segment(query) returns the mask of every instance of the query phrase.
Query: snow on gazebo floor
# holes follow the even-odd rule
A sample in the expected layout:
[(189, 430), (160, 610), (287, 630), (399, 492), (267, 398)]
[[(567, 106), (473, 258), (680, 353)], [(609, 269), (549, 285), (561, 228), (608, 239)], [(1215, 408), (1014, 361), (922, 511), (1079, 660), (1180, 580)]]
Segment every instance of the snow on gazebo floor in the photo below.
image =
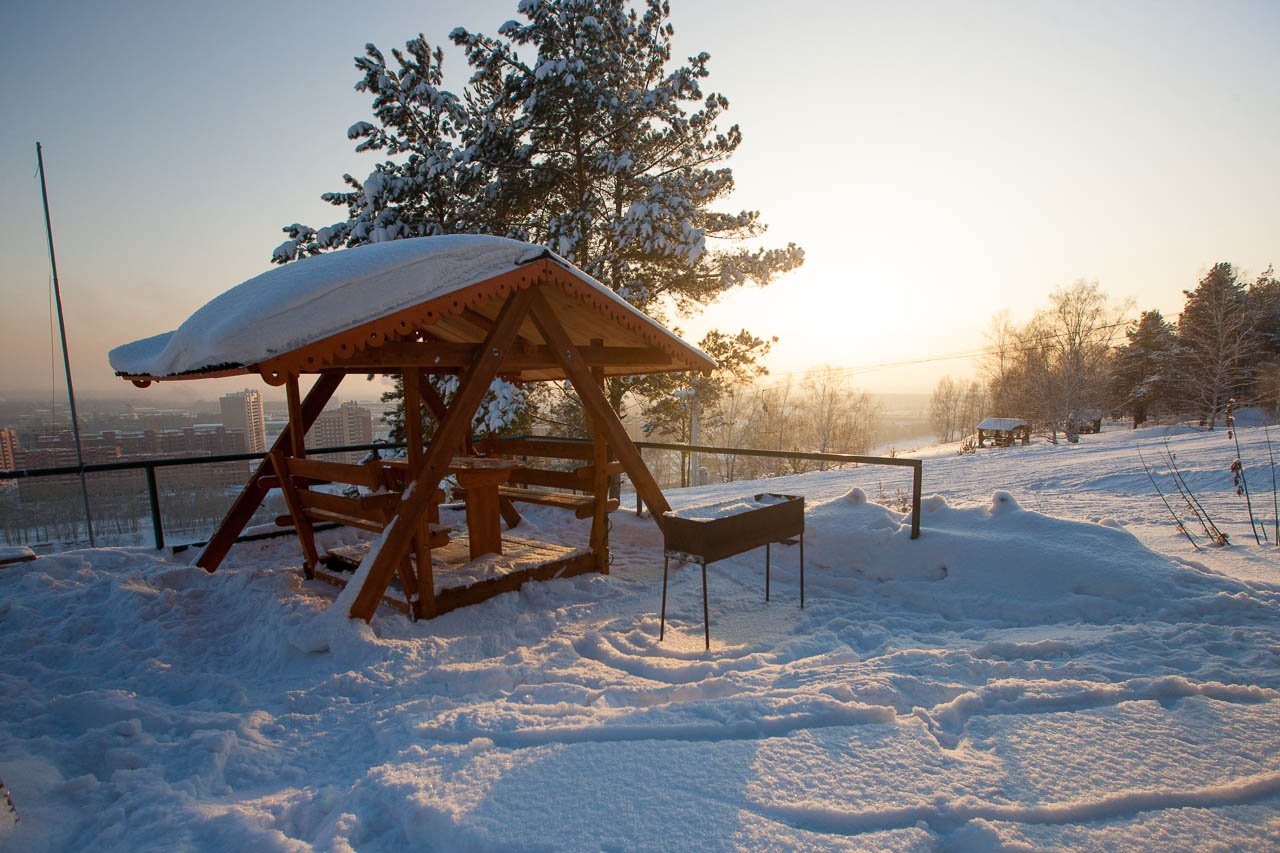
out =
[[(662, 543), (651, 521), (615, 513), (613, 573), (545, 582), (416, 625), (383, 607), (371, 626), (325, 615), (335, 590), (297, 577), (297, 545), (288, 539), (240, 544), (214, 576), (143, 549), (102, 549), (49, 556), (0, 571), (0, 770), (23, 821), (0, 835), (0, 845), (27, 850), (97, 847), (338, 848), (669, 848), (988, 849), (1001, 843), (1046, 848), (1276, 847), (1280, 842), (1280, 590), (1276, 549), (1254, 545), (1231, 482), (1225, 434), (1176, 434), (1177, 460), (1236, 545), (1197, 552), (1170, 525), (1133, 452), (1134, 437), (1158, 445), (1159, 431), (1112, 431), (1066, 446), (997, 450), (960, 458), (943, 449), (926, 462), (923, 537), (912, 543), (902, 515), (864, 499), (879, 490), (883, 469), (864, 468), (673, 492), (677, 509), (769, 490), (806, 495), (806, 610), (797, 609), (795, 548), (774, 549), (773, 602), (763, 602), (763, 555), (753, 551), (709, 568), (713, 650), (701, 650), (701, 583), (696, 566), (672, 572), (667, 642), (657, 643)], [(526, 515), (532, 538), (580, 544), (586, 525), (547, 508)], [(1267, 458), (1260, 430), (1241, 430), (1246, 462)]]
[[(520, 535), (526, 529), (524, 524), (513, 533), (504, 532), (502, 536), (503, 553), (470, 557), (469, 537), (465, 531), (454, 532), (446, 545), (431, 549), (434, 587), (437, 594), (463, 589), (549, 566), (566, 566), (571, 562), (591, 558), (591, 552), (587, 549), (536, 541)], [(317, 567), (317, 573), (325, 571), (344, 585), (373, 545), (372, 538), (359, 543), (331, 547), (321, 553), (322, 566)], [(392, 597), (404, 603), (404, 591), (396, 578), (384, 597)]]

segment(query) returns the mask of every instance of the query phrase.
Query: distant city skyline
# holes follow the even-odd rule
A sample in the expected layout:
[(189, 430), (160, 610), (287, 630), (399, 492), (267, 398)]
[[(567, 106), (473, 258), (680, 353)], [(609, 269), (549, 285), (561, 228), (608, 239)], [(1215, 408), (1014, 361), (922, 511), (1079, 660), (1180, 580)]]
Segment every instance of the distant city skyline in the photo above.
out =
[[(851, 368), (852, 383), (873, 392), (925, 392), (942, 373), (963, 376), (992, 316), (1005, 308), (1016, 321), (1028, 318), (1056, 287), (1094, 279), (1110, 294), (1175, 318), (1186, 290), (1216, 261), (1232, 261), (1251, 278), (1280, 259), (1280, 173), (1273, 147), (1280, 134), (1280, 3), (873, 4), (802, 1), (790, 4), (673, 0), (677, 57), (705, 50), (712, 55), (706, 88), (729, 97), (728, 122), (741, 124), (745, 142), (731, 162), (739, 186), (732, 205), (761, 210), (771, 245), (795, 241), (807, 250), (806, 266), (765, 289), (739, 289), (700, 317), (674, 322), (694, 341), (710, 326), (780, 337), (769, 364), (777, 381), (819, 363)], [(251, 384), (272, 400), (279, 393), (250, 377), (137, 390), (112, 376), (105, 354), (113, 346), (174, 328), (204, 302), (265, 269), (289, 222), (325, 225), (340, 217), (319, 195), (340, 187), (343, 171), (363, 178), (377, 158), (354, 154), (344, 130), (370, 114), (368, 97), (354, 91), (352, 59), (368, 40), (388, 51), (419, 32), (446, 48), (448, 85), (461, 90), (467, 67), (446, 36), (457, 24), (491, 34), (517, 13), (515, 1), (311, 5), (282, 8), (239, 2), (200, 6), (123, 3), (99, 6), (58, 2), (9, 8), (0, 14), (0, 68), (11, 83), (0, 97), (0, 171), (13, 197), (1, 211), (0, 397), (65, 390), (50, 336), (47, 253), (35, 169), (35, 141), (44, 143), (56, 243), (78, 392), (156, 406), (161, 399), (210, 399)]]

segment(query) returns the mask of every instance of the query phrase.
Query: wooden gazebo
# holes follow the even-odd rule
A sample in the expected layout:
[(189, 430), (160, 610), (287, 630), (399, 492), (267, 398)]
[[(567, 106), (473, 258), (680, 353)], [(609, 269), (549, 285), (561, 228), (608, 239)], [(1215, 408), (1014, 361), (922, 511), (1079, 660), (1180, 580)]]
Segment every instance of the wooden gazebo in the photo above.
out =
[[(711, 370), (714, 362), (573, 266), (542, 248), (493, 236), (455, 235), (378, 243), (307, 258), (262, 274), (224, 293), (196, 312), (178, 330), (119, 347), (109, 355), (116, 374), (145, 388), (150, 382), (255, 374), (287, 391), (289, 422), (195, 563), (213, 573), (272, 487), (281, 489), (303, 551), (305, 574), (314, 577), (319, 559), (312, 528), (317, 521), (334, 521), (379, 532), (341, 598), (351, 616), (369, 620), (382, 600), (398, 604), (413, 617), (428, 617), (517, 587), (526, 580), (608, 569), (607, 513), (617, 505), (608, 499), (608, 477), (625, 471), (660, 527), (668, 504), (600, 387), (605, 376)], [(560, 506), (592, 519), (588, 550), (551, 549), (518, 571), (461, 589), (436, 589), (431, 551), (448, 540), (450, 532), (437, 525), (441, 482), (451, 472), (465, 488), (470, 557), (503, 551), (499, 519), (518, 524), (517, 500)], [(405, 392), (407, 458), (351, 465), (306, 458), (303, 437), (347, 374), (401, 374)], [(582, 400), (591, 426), (591, 447), (545, 442), (472, 441), (472, 421), (495, 376), (517, 382), (568, 379)], [(510, 457), (571, 456), (588, 463), (569, 473), (527, 469)], [(458, 377), (457, 391), (447, 405), (427, 379), (441, 375)], [(424, 449), (417, 412), (422, 406), (437, 420), (435, 435)], [(366, 487), (357, 498), (321, 491), (314, 487), (335, 482)], [(518, 485), (576, 489), (585, 496), (518, 488)], [(305, 373), (317, 377), (304, 399), (299, 381)], [(404, 595), (384, 598), (396, 577)]]
[(1019, 442), (1024, 446), (1029, 444), (1031, 429), (1030, 425), (1024, 420), (1016, 418), (1007, 418), (991, 417), (984, 420), (976, 426), (979, 449), (985, 446), (988, 439), (994, 447), (1010, 447)]

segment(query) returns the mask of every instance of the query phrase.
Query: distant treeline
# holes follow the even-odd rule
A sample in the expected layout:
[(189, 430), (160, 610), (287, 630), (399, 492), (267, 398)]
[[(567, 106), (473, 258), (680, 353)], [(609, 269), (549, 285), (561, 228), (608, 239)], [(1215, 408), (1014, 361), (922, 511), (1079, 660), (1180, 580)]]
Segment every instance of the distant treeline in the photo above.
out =
[(984, 416), (1019, 417), (1034, 423), (1055, 439), (1059, 430), (1070, 434), (1081, 424), (1106, 413), (1131, 417), (1135, 427), (1153, 417), (1194, 419), (1211, 429), (1219, 423), (1229, 401), (1280, 411), (1280, 283), (1271, 267), (1248, 283), (1231, 264), (1218, 262), (1185, 297), (1184, 309), (1173, 324), (1157, 310), (1143, 311), (1137, 320), (1128, 320), (1133, 306), (1115, 302), (1094, 283), (1082, 281), (1051, 294), (1048, 307), (1019, 327), (1002, 314), (994, 320), (982, 365), (983, 379), (963, 385), (946, 376), (937, 384), (931, 403), (931, 419), (941, 440), (949, 441), (971, 433)]

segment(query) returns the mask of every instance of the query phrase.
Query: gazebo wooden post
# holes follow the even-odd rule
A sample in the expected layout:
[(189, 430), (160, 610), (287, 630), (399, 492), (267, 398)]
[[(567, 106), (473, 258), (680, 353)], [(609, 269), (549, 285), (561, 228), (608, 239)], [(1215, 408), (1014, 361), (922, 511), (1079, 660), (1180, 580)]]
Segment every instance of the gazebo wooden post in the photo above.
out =
[[(596, 570), (603, 574), (609, 574), (609, 539), (608, 534), (609, 518), (607, 509), (609, 477), (608, 466), (610, 459), (610, 451), (604, 430), (596, 417), (588, 417), (591, 428), (593, 477), (592, 490), (594, 498), (594, 508), (589, 539), (589, 546), (595, 558)], [(604, 392), (604, 372), (602, 367), (593, 367), (591, 371), (594, 384)], [(595, 347), (603, 347), (604, 339), (592, 339), (590, 343)]]
[[(271, 460), (267, 457), (257, 468), (194, 563), (210, 573), (215, 571), (265, 498), (268, 490), (263, 484), (264, 477), (274, 472)], [(272, 447), (272, 451), (284, 451), (292, 446), (292, 435), (296, 431), (304, 434), (331, 398), (344, 377), (342, 373), (325, 373), (320, 376), (310, 390), (301, 405), (300, 420), (295, 422), (291, 419)]]
[(537, 289), (530, 287), (509, 295), (471, 365), (463, 375), (452, 405), (439, 425), (420, 468), (416, 471), (392, 519), (366, 559), (373, 560), (348, 614), (352, 617), (370, 621), (397, 565), (405, 557), (415, 534), (453, 457), (506, 354), (527, 314)]
[(670, 510), (670, 505), (645, 465), (638, 449), (632, 441), (569, 337), (545, 299), (539, 293), (534, 296), (531, 308), (533, 321), (549, 345), (553, 355), (577, 392), (588, 414), (604, 433), (609, 444), (614, 450), (642, 500), (650, 507), (654, 522), (661, 529), (665, 528), (664, 513)]
[[(429, 618), (435, 615), (436, 609), (433, 572), (429, 543), (429, 519), (430, 512), (420, 521), (411, 548), (417, 567), (416, 578), (407, 555), (401, 564), (401, 577), (412, 619), (424, 616)], [(416, 472), (422, 464), (423, 451), (422, 430), (422, 376), (419, 368), (406, 368), (402, 371), (405, 435), (409, 470)]]
[[(290, 424), (303, 423), (302, 406), (298, 374), (289, 373), (286, 378), (286, 395)], [(305, 458), (305, 434), (310, 425), (306, 427), (290, 431), (290, 455), (294, 458)]]
[(313, 579), (315, 575), (314, 569), (318, 561), (318, 554), (315, 543), (314, 529), (310, 521), (306, 516), (298, 495), (298, 491), (289, 473), (283, 450), (274, 449), (267, 457), (273, 467), (302, 549), (304, 558), (303, 573), (307, 579)]
[[(280, 488), (288, 509), (303, 552), (303, 573), (305, 578), (313, 580), (318, 559), (313, 526), (305, 516), (298, 492), (309, 488), (304, 484), (295, 484), (289, 474), (285, 459), (286, 453), (282, 450), (273, 450), (268, 457), (280, 483)], [(285, 384), (289, 423), (303, 423), (299, 373), (288, 373)], [(290, 446), (287, 456), (300, 459), (305, 458), (305, 429), (290, 430)]]

